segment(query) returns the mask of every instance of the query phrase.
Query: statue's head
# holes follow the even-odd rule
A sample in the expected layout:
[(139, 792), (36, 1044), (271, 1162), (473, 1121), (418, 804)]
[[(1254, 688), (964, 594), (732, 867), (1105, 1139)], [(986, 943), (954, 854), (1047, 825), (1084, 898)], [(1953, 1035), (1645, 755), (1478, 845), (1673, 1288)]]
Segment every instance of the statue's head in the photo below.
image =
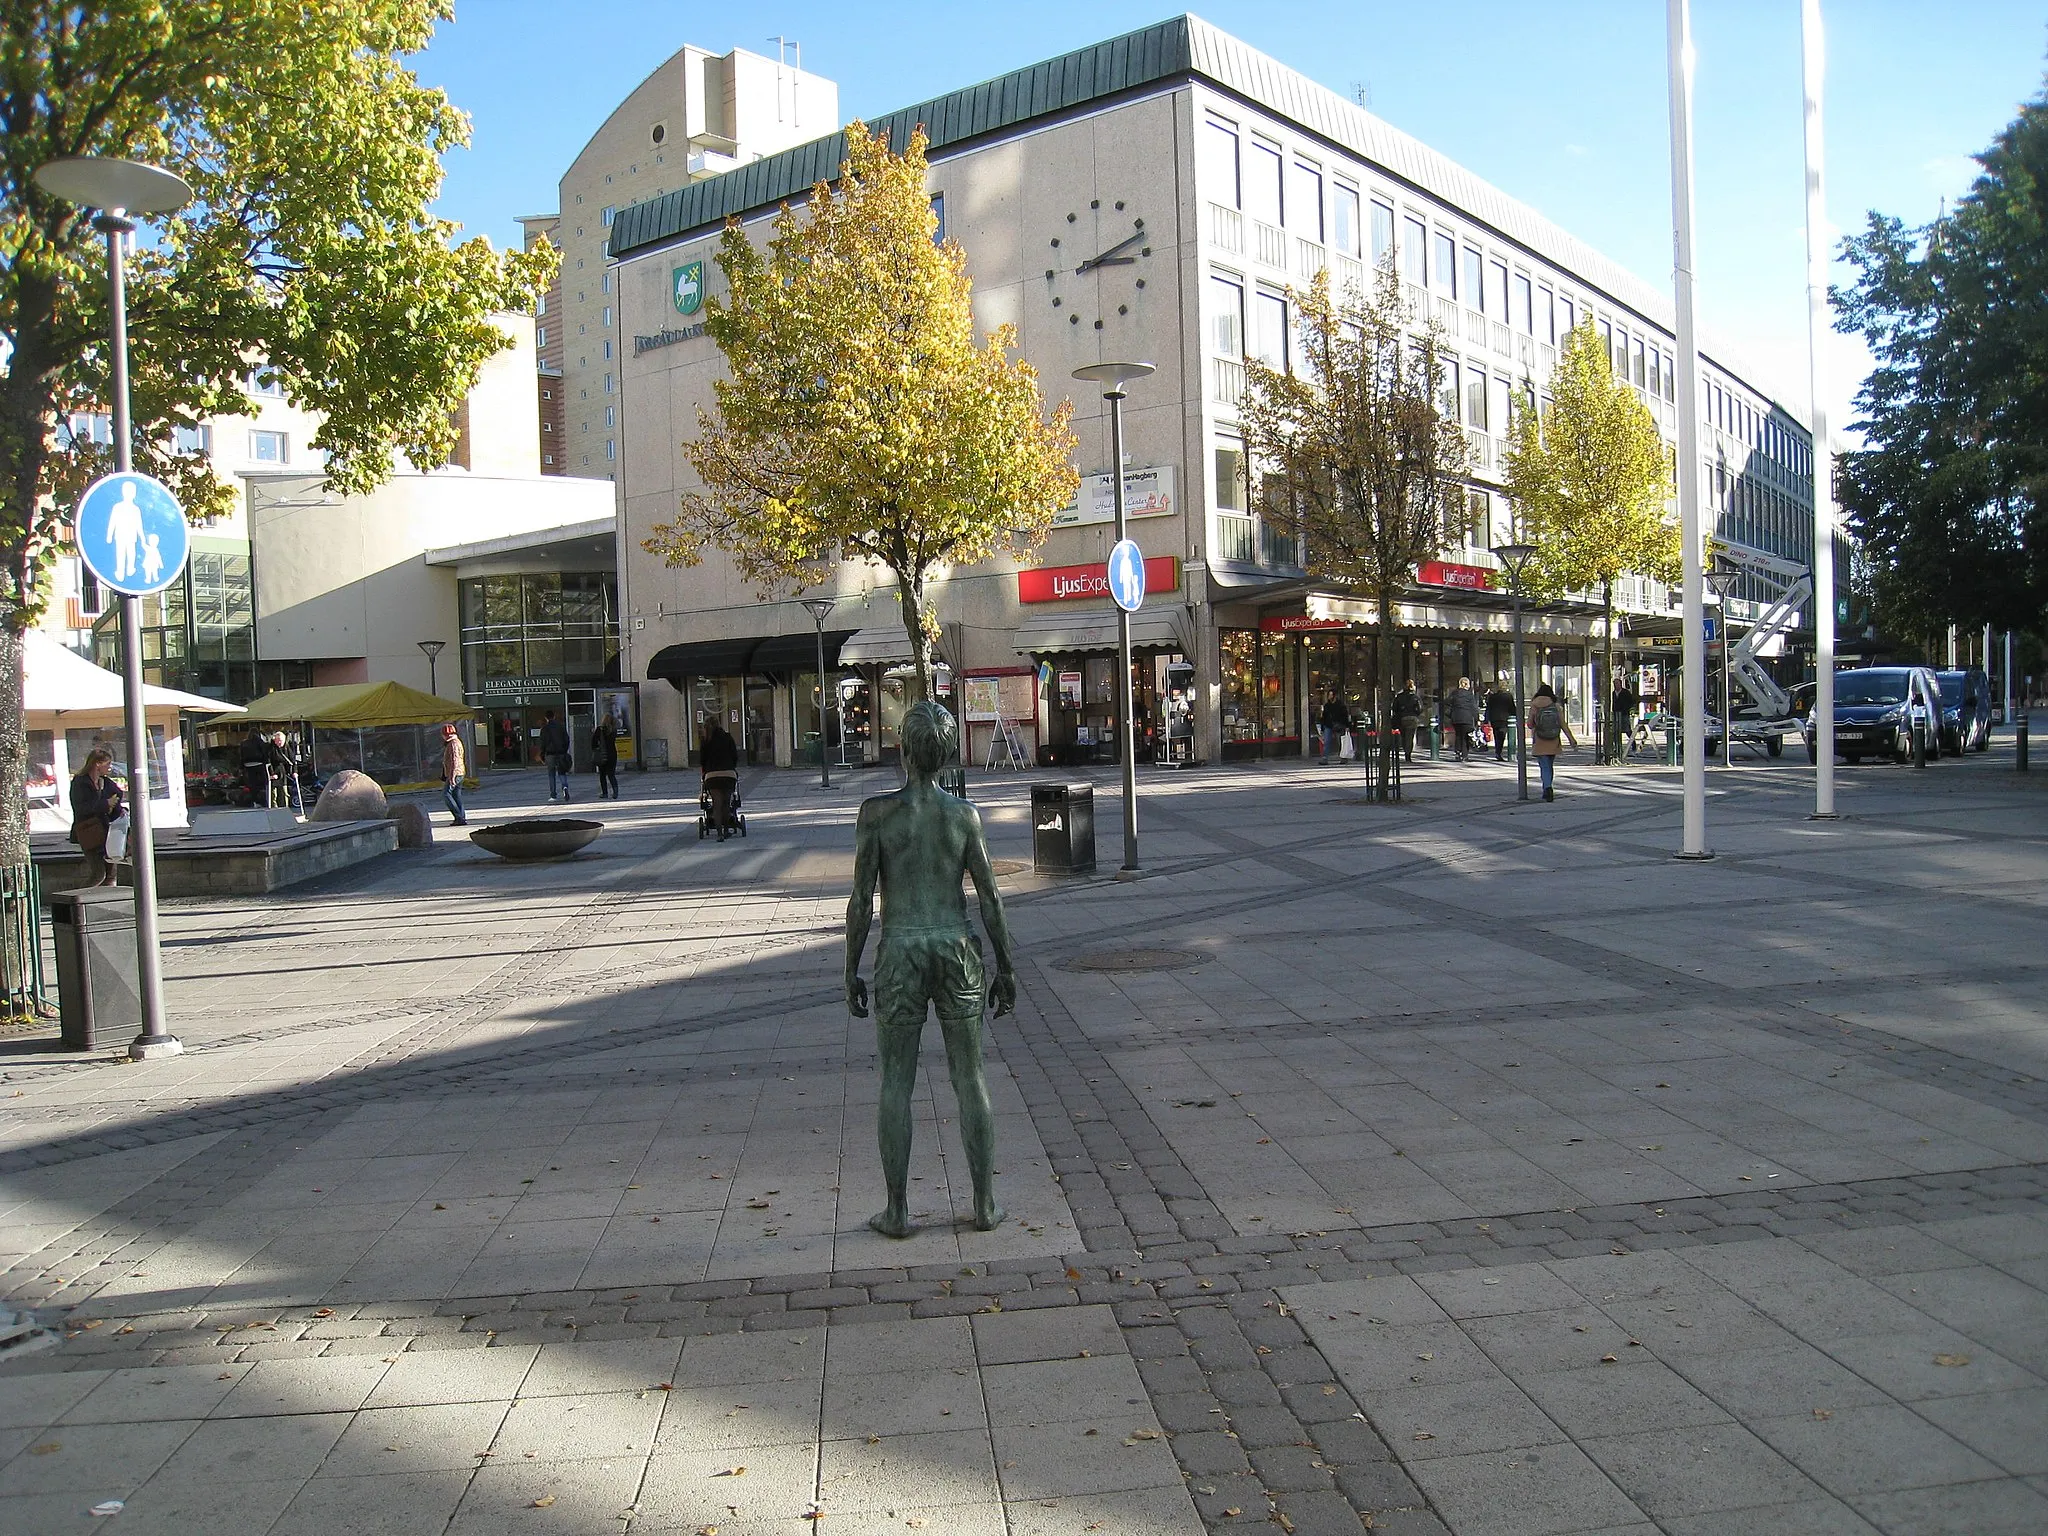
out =
[(956, 755), (958, 740), (957, 727), (950, 713), (933, 701), (921, 701), (906, 711), (898, 731), (906, 765), (914, 772), (926, 776), (934, 775)]

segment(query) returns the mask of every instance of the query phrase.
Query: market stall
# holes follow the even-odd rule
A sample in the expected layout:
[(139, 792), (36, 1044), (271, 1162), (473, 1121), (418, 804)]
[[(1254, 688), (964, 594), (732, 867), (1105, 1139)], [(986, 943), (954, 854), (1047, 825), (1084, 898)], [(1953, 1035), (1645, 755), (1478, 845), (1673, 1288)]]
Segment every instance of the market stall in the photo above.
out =
[(323, 780), (346, 768), (362, 771), (388, 790), (428, 788), (441, 782), (442, 726), (453, 722), (461, 732), (470, 764), (475, 765), (475, 711), (469, 705), (387, 681), (273, 691), (249, 705), (245, 718), (250, 725), (303, 725), (315, 775)]

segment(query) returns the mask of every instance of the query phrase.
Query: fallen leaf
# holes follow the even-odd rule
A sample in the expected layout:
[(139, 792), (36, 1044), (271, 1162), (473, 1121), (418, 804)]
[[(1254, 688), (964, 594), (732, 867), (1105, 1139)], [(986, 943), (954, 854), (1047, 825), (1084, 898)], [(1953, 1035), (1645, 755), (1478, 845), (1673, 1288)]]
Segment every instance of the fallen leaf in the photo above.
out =
[(1077, 1269), (1069, 1266), (1065, 1271), (1065, 1277), (1070, 1280), (1079, 1281), (1084, 1278), (1081, 1272)]
[(1335, 1395), (1337, 1389), (1333, 1386), (1325, 1385), (1322, 1389), (1322, 1395)]
[(1149, 1429), (1139, 1429), (1132, 1432), (1131, 1439), (1135, 1441), (1145, 1441), (1156, 1440), (1162, 1437), (1160, 1431)]
[(1822, 1421), (1831, 1419), (1833, 1415), (1831, 1410), (1819, 1409), (1817, 1408), (1811, 1411), (1814, 1419)]
[(556, 1501), (555, 1495), (550, 1493), (541, 1496), (533, 1500), (528, 1507), (535, 1508), (544, 1508), (551, 1507)]
[(30, 1455), (43, 1456), (53, 1454), (60, 1450), (62, 1446), (62, 1441), (49, 1441), (30, 1447)]
[(1415, 1441), (1424, 1441), (1433, 1440), (1435, 1437), (1432, 1432), (1419, 1432), (1414, 1435)]
[(1602, 1356), (1601, 1363), (1618, 1363), (1618, 1357), (1610, 1353)]
[(1224, 1508), (1223, 1513), (1226, 1517), (1236, 1517), (1241, 1515), (1242, 1511), (1240, 1507), (1233, 1506)]
[(1273, 1523), (1279, 1525), (1283, 1532), (1292, 1533), (1296, 1528), (1290, 1518), (1283, 1512), (1277, 1512), (1272, 1516)]
[(1933, 1356), (1934, 1364), (1945, 1367), (1965, 1367), (1971, 1362), (1971, 1356), (1964, 1354), (1957, 1354), (1941, 1353)]
[(108, 1517), (120, 1514), (125, 1507), (125, 1502), (121, 1500), (107, 1500), (93, 1506), (88, 1511), (89, 1515), (96, 1517)]
[(736, 1477), (745, 1475), (747, 1468), (743, 1464), (711, 1474), (716, 1477)]

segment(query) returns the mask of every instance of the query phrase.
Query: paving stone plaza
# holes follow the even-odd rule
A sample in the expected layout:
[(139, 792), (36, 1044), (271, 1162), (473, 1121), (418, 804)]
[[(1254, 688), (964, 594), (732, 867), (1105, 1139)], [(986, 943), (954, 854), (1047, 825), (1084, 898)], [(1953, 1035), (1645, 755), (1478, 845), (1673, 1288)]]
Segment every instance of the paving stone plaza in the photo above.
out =
[[(1405, 806), (1366, 804), (1348, 769), (1206, 769), (1143, 778), (1145, 879), (1116, 882), (1116, 786), (1099, 781), (1100, 877), (1033, 875), (1025, 779), (976, 777), (1023, 969), (1018, 1012), (988, 1026), (1004, 1225), (976, 1233), (936, 1027), (919, 1075), (910, 1241), (879, 1238), (874, 1026), (848, 1017), (839, 984), (857, 799), (895, 786), (881, 770), (825, 792), (800, 774), (749, 776), (747, 839), (700, 843), (691, 778), (631, 775), (592, 853), (564, 865), (512, 867), (439, 826), (440, 844), (276, 897), (167, 904), (165, 966), (181, 1058), (62, 1057), (39, 1037), (0, 1037), (0, 1302), (32, 1310), (60, 1342), (0, 1365), (0, 1530), (269, 1533), (883, 1533), (1160, 1536), (1272, 1528), (1295, 1533), (2041, 1533), (2048, 1511), (2048, 781), (2015, 775), (2005, 740), (1985, 759), (1843, 772), (1841, 822), (1811, 823), (1811, 770), (1789, 759), (1710, 775), (1711, 864), (1677, 864), (1678, 775), (1566, 763), (1556, 804), (1514, 802), (1511, 767), (1418, 764)], [(482, 795), (478, 823), (538, 798), (519, 777)]]

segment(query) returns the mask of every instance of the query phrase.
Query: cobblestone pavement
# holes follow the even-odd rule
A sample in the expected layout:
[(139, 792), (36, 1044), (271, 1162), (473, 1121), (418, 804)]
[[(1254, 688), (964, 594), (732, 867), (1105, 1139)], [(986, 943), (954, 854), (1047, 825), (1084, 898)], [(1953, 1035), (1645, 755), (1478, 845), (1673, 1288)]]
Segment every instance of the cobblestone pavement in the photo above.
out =
[[(0, 1038), (0, 1302), (34, 1311), (58, 1342), (0, 1360), (0, 1530), (83, 1531), (116, 1499), (123, 1532), (1207, 1532), (2037, 1532), (2048, 1528), (2048, 1019), (2043, 1000), (2048, 800), (2000, 754), (1928, 769), (1843, 772), (1844, 821), (1809, 822), (1810, 771), (1789, 761), (1713, 775), (1712, 864), (1675, 864), (1676, 775), (1566, 765), (1557, 803), (1520, 805), (1496, 765), (1418, 765), (1403, 807), (1365, 805), (1345, 770), (1294, 765), (1147, 775), (1143, 881), (1033, 876), (1023, 780), (976, 781), (1026, 963), (1019, 1013), (990, 1029), (1005, 1227), (969, 1227), (942, 1056), (927, 1042), (913, 1168), (920, 1235), (891, 1244), (863, 1225), (878, 1200), (872, 1039), (837, 996), (854, 805), (884, 774), (824, 793), (800, 775), (760, 776), (746, 841), (699, 844), (688, 780), (630, 776), (594, 855), (560, 867), (505, 866), (443, 826), (441, 844), (271, 900), (170, 903), (165, 966), (183, 1057), (139, 1065)], [(486, 790), (478, 820), (532, 790), (517, 779)], [(1107, 856), (1118, 817), (1109, 775), (1096, 784)]]

